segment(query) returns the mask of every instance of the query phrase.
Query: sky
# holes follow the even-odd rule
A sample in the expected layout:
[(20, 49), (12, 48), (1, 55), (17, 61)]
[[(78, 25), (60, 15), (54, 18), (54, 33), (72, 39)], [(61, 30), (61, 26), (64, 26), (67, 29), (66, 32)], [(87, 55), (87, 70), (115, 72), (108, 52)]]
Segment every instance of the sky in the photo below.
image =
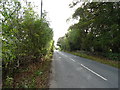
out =
[[(50, 21), (50, 26), (53, 30), (54, 34), (53, 40), (54, 38), (55, 44), (56, 44), (59, 37), (60, 37), (64, 36), (68, 29), (71, 24), (73, 24), (73, 20), (71, 23), (70, 21), (66, 22), (67, 19), (71, 17), (74, 12), (75, 9), (69, 7), (69, 4), (72, 3), (73, 0), (43, 0), (43, 11), (45, 10), (47, 13), (47, 20)], [(28, 0), (26, 1), (31, 2), (36, 6), (37, 6), (39, 7), (35, 8), (35, 11), (39, 14), (40, 14), (41, 6), (41, 0)]]

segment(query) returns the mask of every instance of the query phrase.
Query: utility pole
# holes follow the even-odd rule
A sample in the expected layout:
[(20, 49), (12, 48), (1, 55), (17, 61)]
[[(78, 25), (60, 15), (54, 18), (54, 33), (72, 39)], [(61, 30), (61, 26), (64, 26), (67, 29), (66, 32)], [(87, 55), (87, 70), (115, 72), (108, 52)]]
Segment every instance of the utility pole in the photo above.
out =
[(41, 19), (42, 17), (42, 0), (41, 1)]

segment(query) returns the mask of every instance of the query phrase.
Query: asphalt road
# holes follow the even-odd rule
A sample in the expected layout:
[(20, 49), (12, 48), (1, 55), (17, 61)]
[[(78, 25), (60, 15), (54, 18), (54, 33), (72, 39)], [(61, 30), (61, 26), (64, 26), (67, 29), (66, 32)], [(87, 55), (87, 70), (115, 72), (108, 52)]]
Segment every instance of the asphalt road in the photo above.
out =
[(54, 51), (54, 53), (52, 65), (52, 71), (50, 83), (50, 88), (118, 88), (118, 69), (104, 64), (102, 64), (98, 62), (90, 60), (77, 56), (67, 53), (59, 51)]

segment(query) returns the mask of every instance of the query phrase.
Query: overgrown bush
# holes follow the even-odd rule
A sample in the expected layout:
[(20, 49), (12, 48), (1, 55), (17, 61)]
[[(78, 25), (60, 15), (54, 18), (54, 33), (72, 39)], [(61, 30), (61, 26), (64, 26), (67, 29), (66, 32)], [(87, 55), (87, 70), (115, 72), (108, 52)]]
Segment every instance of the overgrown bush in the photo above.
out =
[(11, 76), (12, 78), (12, 74), (14, 74), (17, 69), (22, 65), (26, 65), (30, 63), (30, 64), (37, 61), (40, 61), (42, 57), (48, 54), (50, 54), (53, 48), (53, 32), (51, 28), (50, 29), (48, 21), (45, 18), (46, 15), (44, 14), (43, 18), (40, 18), (39, 15), (34, 12), (33, 8), (34, 8), (30, 3), (26, 2), (24, 2), (25, 4), (23, 7), (20, 2), (16, 0), (3, 0), (1, 1), (0, 2), (0, 7), (1, 7), (0, 11), (0, 15), (2, 16), (1, 20), (2, 20), (2, 58), (3, 78), (7, 78), (7, 76)]
[(105, 53), (104, 56), (109, 59), (111, 60), (115, 60), (120, 61), (120, 53)]

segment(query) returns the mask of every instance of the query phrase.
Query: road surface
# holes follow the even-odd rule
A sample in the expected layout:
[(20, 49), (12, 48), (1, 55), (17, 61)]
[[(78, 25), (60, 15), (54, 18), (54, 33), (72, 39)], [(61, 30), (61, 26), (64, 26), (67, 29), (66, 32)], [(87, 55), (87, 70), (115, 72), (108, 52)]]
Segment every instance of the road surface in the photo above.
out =
[(104, 64), (102, 64), (98, 62), (90, 60), (77, 56), (67, 53), (59, 51), (55, 51), (54, 53), (52, 65), (52, 73), (50, 83), (50, 88), (118, 88), (118, 69)]

